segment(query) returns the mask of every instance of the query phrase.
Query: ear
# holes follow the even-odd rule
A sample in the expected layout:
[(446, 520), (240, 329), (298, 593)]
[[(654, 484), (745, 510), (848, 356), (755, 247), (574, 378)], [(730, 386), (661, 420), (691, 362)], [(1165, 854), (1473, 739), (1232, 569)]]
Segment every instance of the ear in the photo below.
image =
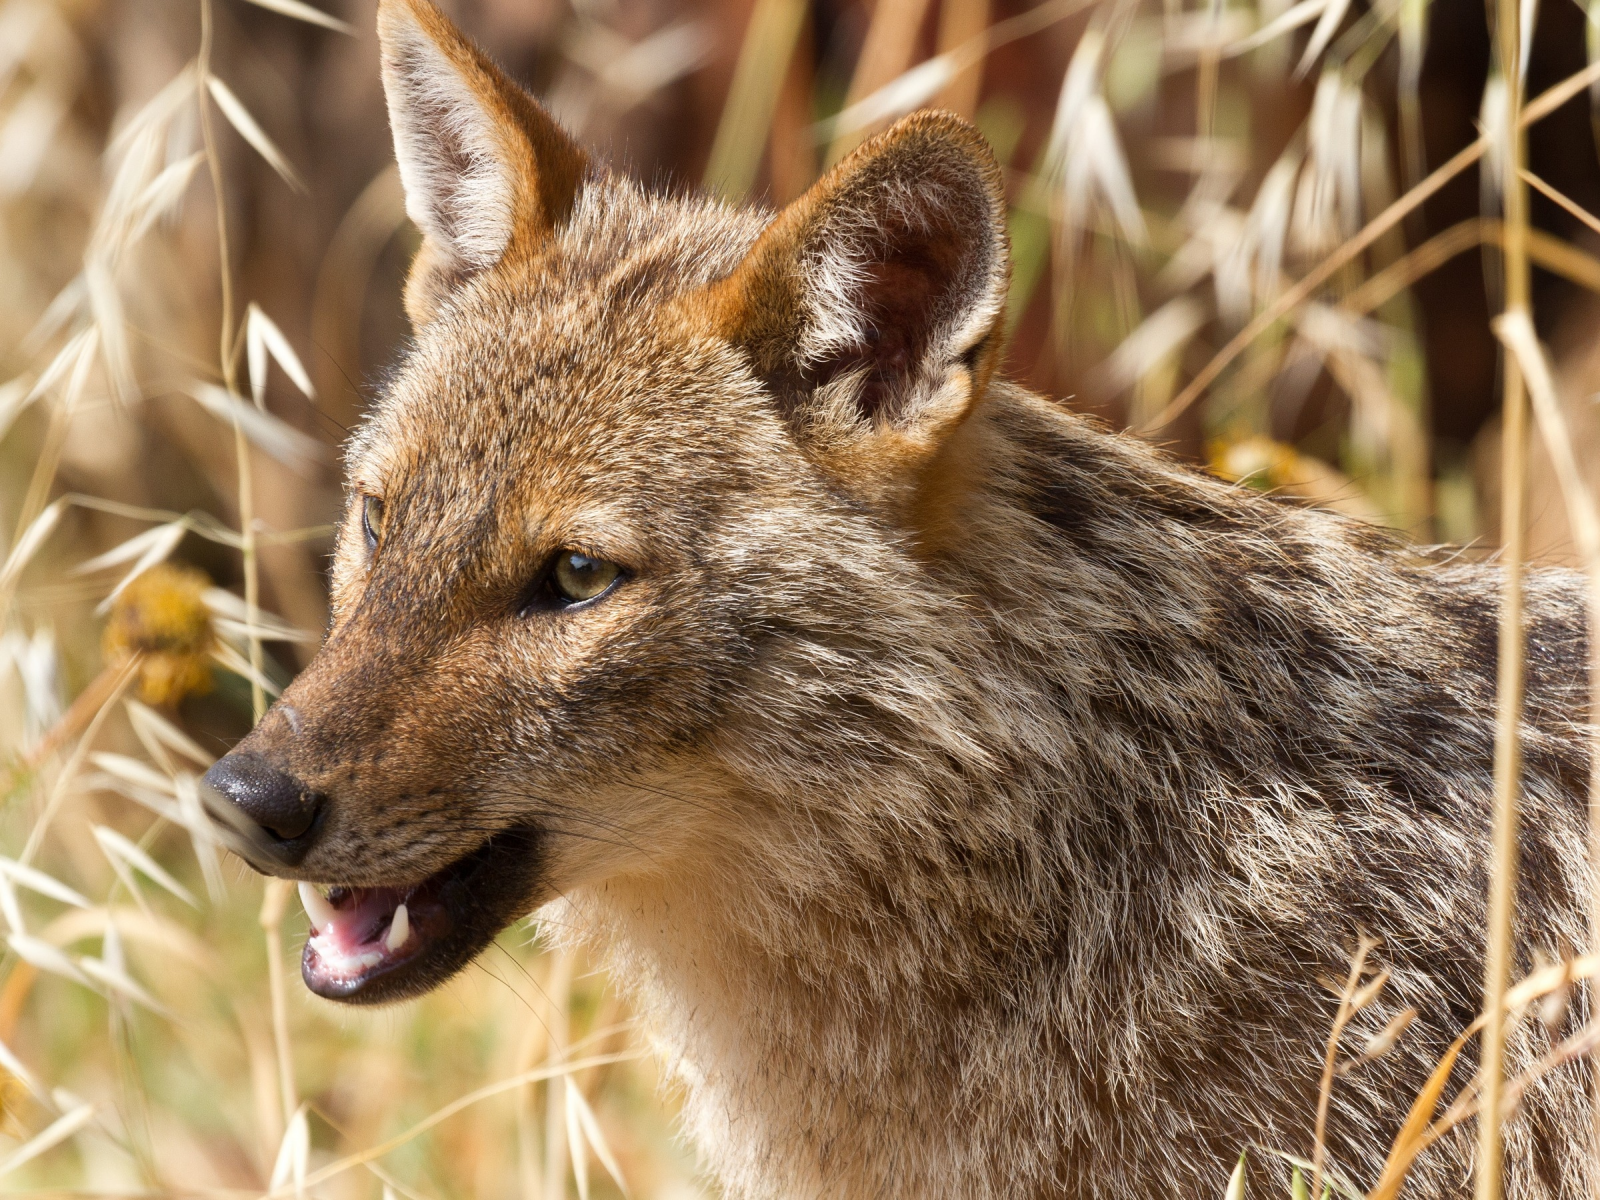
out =
[(973, 127), (951, 113), (928, 111), (911, 115), (857, 149), (775, 219), (734, 274), (712, 288), (710, 314), (720, 334), (744, 350), (777, 397), (797, 434), (815, 444), (918, 460), (930, 455), (978, 401), (997, 360), (1009, 271), (1002, 176), (987, 144)]
[(570, 212), (588, 166), (588, 158), (530, 96), (511, 81), (428, 0), (381, 0), (377, 10), (382, 76), (408, 215), (425, 236), (406, 286), (406, 309), (414, 324), (425, 325), (448, 295), (468, 279), (510, 257), (531, 255)]

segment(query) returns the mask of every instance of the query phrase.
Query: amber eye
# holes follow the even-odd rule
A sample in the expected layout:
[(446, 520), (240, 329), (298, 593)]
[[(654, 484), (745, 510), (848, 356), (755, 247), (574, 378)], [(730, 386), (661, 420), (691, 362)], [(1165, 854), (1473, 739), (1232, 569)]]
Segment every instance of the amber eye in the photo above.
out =
[(574, 604), (597, 598), (611, 588), (622, 575), (622, 569), (615, 563), (589, 556), (577, 551), (563, 550), (555, 557), (550, 573), (550, 587), (555, 594), (564, 604)]
[(369, 554), (376, 550), (383, 531), (384, 505), (381, 499), (371, 496), (364, 496), (362, 503), (362, 526)]

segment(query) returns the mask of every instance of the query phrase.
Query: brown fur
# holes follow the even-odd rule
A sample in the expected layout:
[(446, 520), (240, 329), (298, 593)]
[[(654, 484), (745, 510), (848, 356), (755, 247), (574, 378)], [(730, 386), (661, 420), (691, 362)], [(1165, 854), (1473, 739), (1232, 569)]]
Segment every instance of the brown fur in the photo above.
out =
[[(512, 248), (488, 264), (447, 243), (429, 249), (412, 290), (418, 339), (350, 448), (350, 495), (384, 498), (383, 539), (369, 556), (354, 502), (339, 541), (332, 629), (322, 652), (245, 744), (330, 797), (326, 824), (297, 874), (343, 884), (406, 883), (516, 830), (528, 870), (481, 901), (499, 923), (541, 903), (550, 924), (607, 955), (687, 1092), (687, 1129), (730, 1194), (749, 1197), (1215, 1197), (1246, 1146), (1308, 1153), (1320, 1056), (1335, 1002), (1318, 978), (1341, 972), (1358, 932), (1376, 935), (1395, 977), (1363, 1028), (1414, 1004), (1422, 1015), (1397, 1051), (1339, 1081), (1331, 1123), (1334, 1166), (1367, 1185), (1430, 1063), (1478, 1007), (1491, 756), (1496, 572), (1422, 562), (1367, 528), (1219, 483), (994, 377), (1006, 267), (999, 176), (979, 137), (953, 116), (920, 113), (863, 146), (783, 215), (652, 194), (589, 163), (423, 0), (384, 0), (385, 44), (424, 35), (458, 68), (514, 170)], [(1584, 941), (1582, 637), (1577, 583), (1549, 572), (1533, 576), (1520, 961)], [(1510, 1196), (1585, 1195), (1583, 1080), (1566, 1072), (1535, 1091), (1511, 1131)], [(523, 611), (527, 583), (564, 546), (619, 562), (630, 574), (614, 594), (575, 612)], [(1471, 1146), (1458, 1137), (1423, 1160), (1410, 1196), (1463, 1192)], [(1519, 1025), (1514, 1061), (1540, 1053), (1547, 1035)], [(389, 73), (392, 106), (418, 85)]]

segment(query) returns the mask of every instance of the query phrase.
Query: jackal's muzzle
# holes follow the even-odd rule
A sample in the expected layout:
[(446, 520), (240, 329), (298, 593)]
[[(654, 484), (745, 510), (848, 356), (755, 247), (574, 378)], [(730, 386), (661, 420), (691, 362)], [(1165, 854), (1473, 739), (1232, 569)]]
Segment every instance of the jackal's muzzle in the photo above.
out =
[[(474, 850), (430, 875), (407, 883), (385, 886), (321, 886), (302, 880), (298, 889), (312, 928), (302, 954), (302, 976), (309, 989), (326, 998), (358, 1003), (380, 1003), (422, 994), (463, 968), (506, 926), (526, 911), (537, 888), (540, 835), (531, 827), (515, 827), (495, 834)], [(306, 858), (322, 833), (330, 800), (251, 751), (238, 751), (217, 761), (204, 780), (215, 793), (212, 812), (231, 846), (262, 873), (286, 875)]]

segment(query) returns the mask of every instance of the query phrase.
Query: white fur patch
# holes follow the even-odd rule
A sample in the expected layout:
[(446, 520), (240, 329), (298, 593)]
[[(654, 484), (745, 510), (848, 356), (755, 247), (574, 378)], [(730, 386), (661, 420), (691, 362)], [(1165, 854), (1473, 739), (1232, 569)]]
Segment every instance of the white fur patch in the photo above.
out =
[(419, 27), (406, 21), (384, 49), (383, 78), (408, 217), (459, 267), (479, 271), (495, 264), (503, 254), (512, 234), (515, 202), (512, 174), (495, 131), (496, 121), (462, 73)]

